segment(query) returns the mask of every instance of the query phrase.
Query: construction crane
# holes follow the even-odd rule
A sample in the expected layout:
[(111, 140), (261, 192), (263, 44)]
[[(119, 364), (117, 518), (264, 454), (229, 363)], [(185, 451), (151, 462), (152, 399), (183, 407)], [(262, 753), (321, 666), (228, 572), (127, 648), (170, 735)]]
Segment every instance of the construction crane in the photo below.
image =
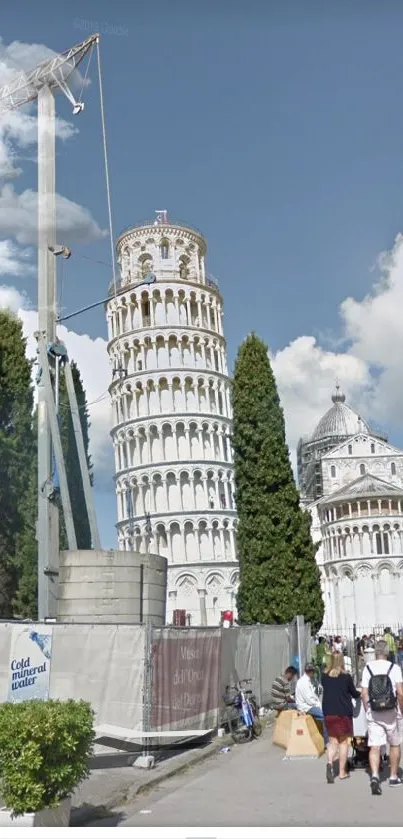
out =
[[(60, 365), (64, 368), (89, 520), (93, 549), (100, 548), (100, 543), (84, 446), (79, 412), (66, 348), (56, 340), (56, 258), (61, 255), (66, 260), (71, 254), (66, 246), (56, 244), (55, 153), (55, 94), (61, 90), (73, 106), (74, 116), (84, 110), (84, 103), (76, 100), (67, 84), (69, 79), (83, 59), (95, 45), (99, 46), (99, 35), (94, 34), (90, 38), (68, 50), (42, 62), (29, 72), (20, 72), (6, 85), (0, 89), (0, 118), (7, 112), (37, 100), (38, 104), (38, 331), (37, 335), (40, 372), (38, 383), (38, 513), (37, 530), (38, 552), (38, 619), (42, 620), (57, 617), (57, 592), (59, 561), (59, 510), (58, 503), (59, 487), (64, 515), (69, 549), (74, 550), (77, 545), (59, 429), (55, 396), (55, 383)], [(56, 472), (59, 484), (54, 479)]]

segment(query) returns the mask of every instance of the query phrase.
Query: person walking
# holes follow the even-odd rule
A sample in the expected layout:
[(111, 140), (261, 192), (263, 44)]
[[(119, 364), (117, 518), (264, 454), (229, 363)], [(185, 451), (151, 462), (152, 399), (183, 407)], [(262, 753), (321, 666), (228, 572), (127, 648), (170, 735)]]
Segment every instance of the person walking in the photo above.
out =
[(368, 726), (368, 744), (370, 748), (370, 768), (371, 772), (370, 787), (373, 795), (382, 795), (379, 777), (380, 759), (381, 748), (388, 744), (390, 748), (389, 759), (390, 769), (389, 786), (395, 788), (402, 785), (402, 781), (398, 774), (399, 770), (403, 727), (403, 680), (401, 668), (389, 661), (390, 649), (384, 640), (380, 640), (375, 645), (375, 660), (367, 663), (363, 670), (361, 686), (362, 690), (362, 700), (365, 708)]
[(389, 650), (389, 656), (388, 660), (392, 663), (396, 663), (396, 659), (397, 647), (394, 635), (393, 635), (390, 627), (386, 627), (384, 631), (384, 635), (383, 639), (388, 646)]
[(320, 723), (322, 727), (325, 744), (327, 747), (328, 739), (328, 735), (320, 700), (314, 688), (312, 681), (315, 674), (315, 666), (309, 662), (306, 666), (304, 675), (299, 678), (296, 686), (295, 699), (298, 711), (311, 715), (316, 720)]
[(329, 784), (334, 783), (334, 763), (338, 751), (339, 754), (339, 780), (350, 778), (347, 767), (349, 737), (353, 737), (353, 710), (352, 699), (360, 698), (360, 691), (356, 689), (351, 674), (346, 672), (343, 654), (337, 652), (332, 655), (331, 665), (322, 677), (323, 694), (322, 701), (322, 708), (329, 739), (327, 747), (327, 756), (326, 779)]

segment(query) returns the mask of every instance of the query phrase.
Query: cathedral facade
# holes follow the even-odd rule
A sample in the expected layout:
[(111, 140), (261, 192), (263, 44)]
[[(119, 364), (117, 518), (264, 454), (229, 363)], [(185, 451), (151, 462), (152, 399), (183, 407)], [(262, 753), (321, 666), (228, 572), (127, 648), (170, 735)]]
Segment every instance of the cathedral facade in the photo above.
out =
[(403, 452), (389, 443), (385, 434), (376, 431), (346, 403), (344, 396), (337, 387), (332, 399), (333, 405), (318, 424), (312, 437), (300, 440), (298, 447), (298, 477), (303, 505), (310, 510), (312, 518), (312, 537), (318, 545), (317, 560), (320, 571), (325, 610), (323, 632), (349, 633), (355, 624), (359, 634), (389, 625), (396, 628), (403, 623)]

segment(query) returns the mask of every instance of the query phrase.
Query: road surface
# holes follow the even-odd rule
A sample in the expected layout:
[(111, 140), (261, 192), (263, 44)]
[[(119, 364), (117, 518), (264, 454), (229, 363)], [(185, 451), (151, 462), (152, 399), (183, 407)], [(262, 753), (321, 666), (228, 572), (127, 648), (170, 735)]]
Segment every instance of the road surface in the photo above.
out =
[(189, 827), (352, 826), (398, 826), (403, 824), (403, 789), (390, 789), (383, 783), (383, 797), (371, 797), (369, 790), (369, 778), (362, 770), (356, 771), (349, 780), (342, 781), (336, 780), (334, 785), (327, 785), (325, 781), (326, 759), (284, 761), (284, 751), (271, 745), (272, 728), (268, 728), (259, 740), (244, 745), (231, 747), (231, 752), (216, 755), (185, 773), (163, 782), (160, 787), (139, 797), (112, 818), (98, 822), (99, 826), (114, 825), (124, 827)]

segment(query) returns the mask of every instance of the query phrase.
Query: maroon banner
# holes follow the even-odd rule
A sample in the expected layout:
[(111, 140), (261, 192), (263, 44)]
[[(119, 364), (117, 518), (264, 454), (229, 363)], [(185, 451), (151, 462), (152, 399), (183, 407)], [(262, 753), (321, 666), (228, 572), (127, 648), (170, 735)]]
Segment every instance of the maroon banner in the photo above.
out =
[(213, 728), (217, 721), (220, 687), (220, 631), (174, 630), (154, 630), (152, 661), (152, 698), (151, 727), (154, 731), (162, 728), (179, 729), (184, 728), (186, 723), (193, 729)]

